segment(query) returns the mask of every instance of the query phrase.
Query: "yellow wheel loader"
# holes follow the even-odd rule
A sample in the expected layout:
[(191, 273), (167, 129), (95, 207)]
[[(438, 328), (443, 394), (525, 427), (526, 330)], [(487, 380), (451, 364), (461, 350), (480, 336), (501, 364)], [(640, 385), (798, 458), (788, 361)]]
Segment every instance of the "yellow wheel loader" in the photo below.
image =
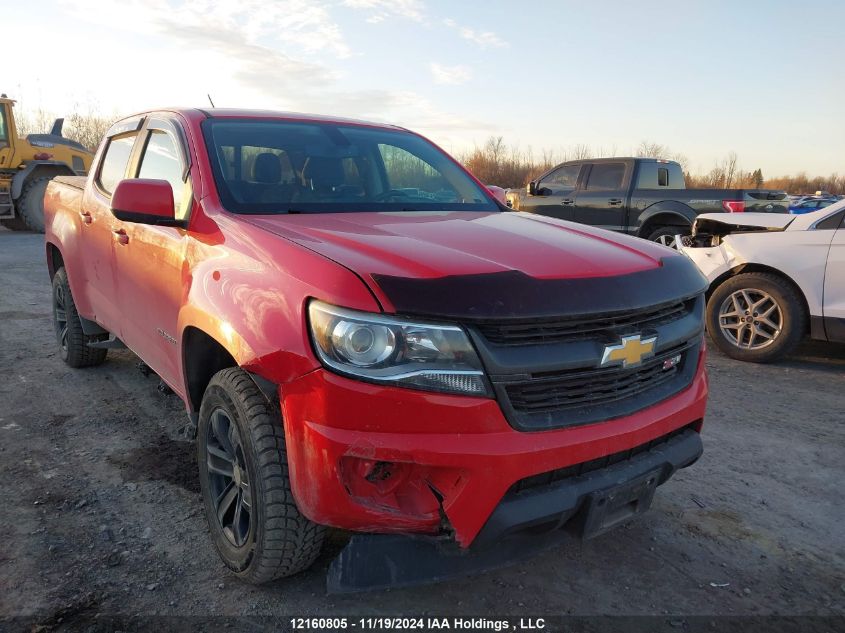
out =
[(57, 119), (49, 134), (30, 134), (23, 138), (18, 137), (13, 112), (14, 101), (3, 94), (0, 98), (0, 224), (14, 230), (31, 230), (40, 232), (44, 231), (43, 198), (49, 180), (58, 175), (86, 175), (94, 156), (84, 146), (61, 135), (63, 119)]

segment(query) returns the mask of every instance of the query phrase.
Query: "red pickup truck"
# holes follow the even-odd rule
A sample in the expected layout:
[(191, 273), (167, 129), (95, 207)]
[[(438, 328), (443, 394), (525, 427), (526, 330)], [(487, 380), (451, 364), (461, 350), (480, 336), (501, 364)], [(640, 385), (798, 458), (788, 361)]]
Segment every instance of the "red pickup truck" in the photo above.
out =
[(183, 399), (195, 431), (202, 494), (213, 543), (226, 565), (242, 578), (258, 583), (299, 572), (315, 562), (328, 525), (354, 533), (329, 570), (330, 591), (406, 585), (497, 566), (559, 542), (567, 532), (594, 537), (648, 508), (657, 486), (699, 457), (707, 388), (702, 332), (705, 281), (688, 258), (658, 244), (542, 216), (510, 212), (486, 188), (434, 144), (403, 128), (339, 119), (258, 111), (181, 109), (149, 112), (122, 119), (108, 131), (87, 178), (58, 177), (46, 191), (46, 256), (53, 287), (53, 315), (63, 360), (75, 368), (103, 363), (109, 347), (127, 345)]

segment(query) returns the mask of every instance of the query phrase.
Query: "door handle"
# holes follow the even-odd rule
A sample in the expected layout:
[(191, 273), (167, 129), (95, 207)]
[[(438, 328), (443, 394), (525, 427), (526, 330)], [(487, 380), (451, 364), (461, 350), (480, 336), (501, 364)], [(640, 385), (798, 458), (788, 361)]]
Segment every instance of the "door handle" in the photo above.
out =
[(79, 214), (85, 224), (91, 224), (93, 220), (92, 216), (91, 216), (90, 212), (82, 211)]
[(129, 237), (126, 233), (124, 229), (118, 229), (113, 231), (116, 239), (120, 244), (125, 245), (129, 244)]
[(562, 200), (561, 204), (565, 206), (570, 206), (574, 204), (574, 200), (572, 199), (566, 198)]
[(614, 206), (620, 205), (622, 204), (622, 200), (618, 198), (613, 198), (608, 200), (609, 205)]

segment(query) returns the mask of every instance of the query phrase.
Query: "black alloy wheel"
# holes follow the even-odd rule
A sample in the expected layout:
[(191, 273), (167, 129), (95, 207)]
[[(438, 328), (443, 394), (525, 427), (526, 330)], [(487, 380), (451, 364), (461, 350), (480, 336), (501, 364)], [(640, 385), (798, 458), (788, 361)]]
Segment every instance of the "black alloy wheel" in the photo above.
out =
[(209, 432), (206, 437), (207, 473), (209, 490), (214, 500), (217, 519), (221, 530), (232, 545), (236, 547), (243, 547), (251, 537), (253, 497), (241, 439), (237, 426), (221, 407), (211, 413)]

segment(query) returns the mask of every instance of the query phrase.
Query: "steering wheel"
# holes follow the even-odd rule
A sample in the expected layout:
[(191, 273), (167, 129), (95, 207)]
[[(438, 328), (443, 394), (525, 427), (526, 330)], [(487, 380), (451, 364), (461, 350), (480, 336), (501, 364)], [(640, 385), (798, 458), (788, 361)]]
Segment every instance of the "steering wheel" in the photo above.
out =
[(390, 189), (379, 194), (375, 196), (375, 200), (380, 202), (388, 200), (390, 198), (400, 197), (401, 198), (406, 198), (410, 197), (408, 193), (400, 190), (394, 189)]

